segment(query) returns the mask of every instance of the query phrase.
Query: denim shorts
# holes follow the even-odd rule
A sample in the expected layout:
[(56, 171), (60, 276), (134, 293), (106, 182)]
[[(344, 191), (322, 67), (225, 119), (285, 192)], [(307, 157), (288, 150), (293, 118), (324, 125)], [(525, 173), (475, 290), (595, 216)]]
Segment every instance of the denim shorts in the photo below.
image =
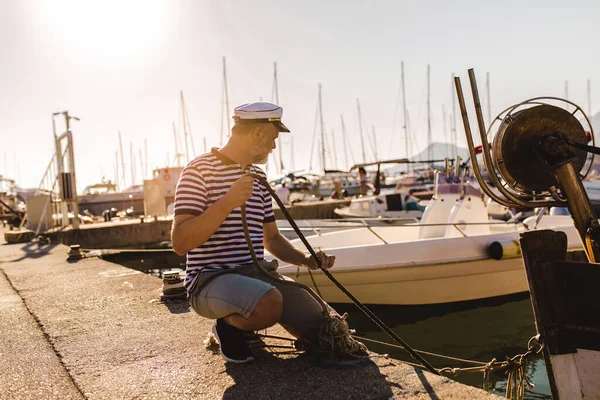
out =
[[(253, 266), (249, 268), (242, 268), (233, 272), (218, 275), (192, 290), (189, 296), (190, 303), (195, 312), (206, 318), (213, 319), (223, 318), (232, 314), (239, 314), (246, 318), (250, 317), (260, 299), (271, 289), (276, 288), (283, 296), (283, 310), (280, 322), (284, 327), (288, 326), (309, 340), (315, 340), (318, 336), (322, 324), (326, 318), (321, 303), (316, 300), (311, 293), (301, 287), (287, 283), (294, 280), (276, 273), (277, 265), (276, 261), (260, 263), (271, 276), (266, 276)], [(332, 308), (325, 304), (328, 313), (335, 312)]]

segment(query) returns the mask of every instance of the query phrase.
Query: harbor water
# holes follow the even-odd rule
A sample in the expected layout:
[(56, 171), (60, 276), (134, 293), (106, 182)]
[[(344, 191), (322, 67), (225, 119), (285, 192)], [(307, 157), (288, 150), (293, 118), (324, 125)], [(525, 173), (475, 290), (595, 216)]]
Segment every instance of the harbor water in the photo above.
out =
[[(368, 307), (405, 342), (414, 349), (456, 358), (487, 363), (494, 359), (501, 361), (526, 352), (529, 339), (536, 334), (534, 319), (531, 303), (527, 293), (505, 297), (460, 303), (426, 306), (385, 306), (373, 305)], [(162, 278), (162, 272), (176, 268), (185, 268), (179, 263), (175, 263), (176, 257), (169, 257), (162, 253), (133, 253), (114, 254), (102, 258)], [(352, 304), (333, 304), (334, 308), (341, 313), (347, 312), (349, 325), (355, 330), (358, 336), (382, 342), (393, 343), (395, 342), (372, 321)], [(539, 354), (528, 358), (527, 376), (536, 387), (526, 390), (525, 399), (550, 399), (550, 390), (543, 360)], [(406, 351), (398, 348), (365, 341), (370, 350), (382, 354), (386, 354), (395, 359), (416, 363)], [(508, 377), (503, 372), (491, 373), (485, 389), (504, 397)], [(462, 373), (452, 378), (462, 383), (482, 388), (484, 385), (482, 372), (475, 373)], [(470, 367), (474, 365), (423, 355), (426, 360), (436, 368), (449, 367)]]
[[(424, 306), (370, 306), (369, 308), (405, 342), (414, 349), (451, 357), (488, 363), (494, 358), (500, 362), (526, 352), (529, 339), (536, 334), (533, 311), (528, 293), (506, 297), (446, 305)], [(356, 335), (383, 342), (396, 343), (354, 305), (336, 305), (336, 310), (349, 313), (348, 320)], [(528, 357), (527, 376), (536, 387), (525, 391), (525, 399), (551, 399), (549, 385), (542, 354)], [(391, 358), (417, 363), (405, 350), (370, 342), (366, 342), (370, 350), (380, 353), (387, 353)], [(491, 373), (486, 389), (496, 394), (504, 396), (506, 390), (507, 378), (504, 372)], [(434, 357), (422, 354), (422, 357), (436, 368), (449, 367), (470, 367), (474, 365)], [(475, 373), (462, 373), (452, 378), (460, 382), (481, 388), (484, 384), (482, 372)]]

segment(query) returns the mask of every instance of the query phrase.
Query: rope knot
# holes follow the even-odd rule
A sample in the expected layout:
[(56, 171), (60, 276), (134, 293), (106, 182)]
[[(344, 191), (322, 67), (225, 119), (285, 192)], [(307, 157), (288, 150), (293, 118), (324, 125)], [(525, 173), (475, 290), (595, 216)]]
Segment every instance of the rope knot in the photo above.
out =
[(346, 320), (349, 314), (345, 313), (341, 316), (337, 313), (331, 312), (321, 326), (319, 334), (319, 344), (321, 348), (331, 350), (332, 356), (336, 354), (343, 355), (365, 356), (368, 355), (366, 346), (362, 343), (356, 340), (351, 335), (355, 332), (349, 326)]

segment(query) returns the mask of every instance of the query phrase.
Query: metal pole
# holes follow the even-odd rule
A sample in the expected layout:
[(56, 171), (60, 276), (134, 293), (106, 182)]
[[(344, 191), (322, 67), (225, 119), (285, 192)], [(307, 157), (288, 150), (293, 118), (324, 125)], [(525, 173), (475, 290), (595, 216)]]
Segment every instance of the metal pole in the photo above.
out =
[[(459, 77), (455, 77), (454, 81), (463, 123), (465, 131), (466, 140), (472, 165), (473, 171), (481, 187), (485, 194), (499, 203), (510, 208), (514, 206), (512, 203), (497, 196), (493, 193), (485, 183), (481, 171), (477, 162), (474, 143), (467, 112), (461, 82)], [(486, 150), (481, 153), (486, 156)]]
[[(70, 162), (69, 168), (72, 175), (71, 187), (73, 196), (72, 200), (72, 207), (74, 216), (73, 219), (73, 225), (74, 229), (79, 229), (79, 212), (78, 197), (76, 183), (75, 161), (74, 156), (74, 148), (72, 132), (69, 130), (67, 133), (68, 142), (69, 164)], [(67, 121), (68, 119), (68, 113), (67, 115)]]
[(588, 248), (586, 239), (591, 228), (599, 228), (598, 220), (592, 208), (586, 191), (582, 183), (578, 173), (571, 160), (553, 167), (555, 175), (568, 200), (567, 205), (583, 243), (589, 259), (597, 263), (600, 259), (600, 253), (597, 247)]

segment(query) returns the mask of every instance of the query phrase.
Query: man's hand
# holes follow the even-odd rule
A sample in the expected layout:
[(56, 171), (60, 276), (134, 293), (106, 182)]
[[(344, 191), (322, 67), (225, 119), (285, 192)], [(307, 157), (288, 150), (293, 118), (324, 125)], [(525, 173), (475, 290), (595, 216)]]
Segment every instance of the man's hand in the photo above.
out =
[(247, 199), (248, 201), (252, 195), (253, 191), (253, 177), (249, 174), (243, 176), (233, 183), (227, 192), (224, 197), (226, 197), (231, 209), (234, 209), (241, 206), (246, 203)]
[[(335, 261), (335, 256), (326, 254), (322, 251), (318, 250), (316, 254), (321, 262), (321, 267), (324, 269), (329, 269), (334, 265)], [(319, 269), (317, 262), (310, 254), (305, 257), (305, 262), (303, 263), (308, 269), (315, 270)]]

